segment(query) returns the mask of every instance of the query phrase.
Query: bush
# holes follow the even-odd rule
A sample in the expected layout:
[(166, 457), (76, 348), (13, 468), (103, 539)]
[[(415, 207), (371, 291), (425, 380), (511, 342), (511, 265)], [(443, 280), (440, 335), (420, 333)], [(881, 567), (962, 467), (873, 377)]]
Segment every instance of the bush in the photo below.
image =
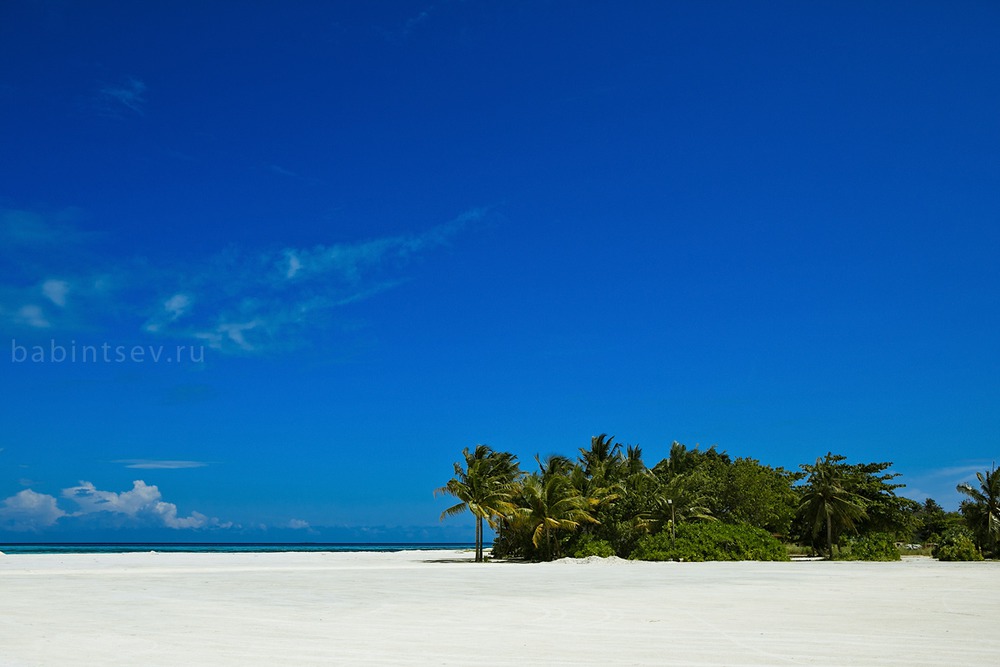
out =
[(846, 560), (879, 561), (900, 561), (901, 557), (895, 545), (894, 535), (884, 533), (872, 533), (866, 535), (853, 543), (849, 554), (842, 559)]
[(983, 556), (976, 546), (968, 530), (961, 527), (947, 529), (934, 550), (932, 555), (942, 561), (983, 561)]
[(770, 561), (789, 561), (785, 547), (769, 533), (761, 529), (746, 525), (725, 524), (717, 522), (680, 524), (676, 530), (676, 539), (672, 541), (669, 529), (643, 538), (629, 558), (642, 560), (725, 561), (747, 560)]
[(616, 556), (615, 551), (612, 545), (605, 540), (596, 539), (591, 535), (583, 535), (578, 541), (572, 555), (573, 558), (585, 558), (590, 556), (607, 557)]

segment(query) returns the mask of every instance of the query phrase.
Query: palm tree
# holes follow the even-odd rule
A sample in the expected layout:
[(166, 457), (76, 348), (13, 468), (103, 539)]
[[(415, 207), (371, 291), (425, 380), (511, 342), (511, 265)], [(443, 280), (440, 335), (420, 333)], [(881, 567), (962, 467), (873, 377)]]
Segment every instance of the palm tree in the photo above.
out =
[(573, 469), (574, 465), (570, 459), (564, 456), (555, 454), (548, 455), (545, 459), (541, 459), (536, 453), (535, 459), (544, 480), (554, 475), (569, 475)]
[(517, 521), (530, 530), (534, 547), (547, 559), (558, 557), (559, 553), (558, 532), (575, 530), (583, 523), (597, 523), (591, 513), (592, 501), (582, 496), (567, 477), (555, 474), (546, 479), (536, 473), (524, 479), (521, 490), (520, 499), (524, 506), (517, 509)]
[(626, 473), (629, 476), (644, 473), (647, 469), (642, 459), (642, 450), (640, 446), (627, 445), (624, 465)]
[(636, 525), (642, 530), (653, 533), (658, 532), (673, 523), (684, 521), (717, 521), (707, 504), (708, 500), (701, 491), (705, 484), (704, 476), (695, 474), (676, 474), (665, 484), (660, 483), (651, 500), (651, 508), (636, 518)]
[(487, 520), (491, 526), (495, 526), (494, 519), (514, 511), (514, 506), (511, 501), (516, 479), (520, 473), (515, 456), (506, 452), (496, 452), (486, 445), (477, 445), (471, 453), (467, 447), (462, 452), (465, 461), (465, 468), (459, 463), (454, 464), (455, 477), (448, 481), (446, 485), (435, 490), (434, 495), (447, 494), (458, 498), (461, 502), (443, 511), (440, 518), (457, 515), (468, 509), (476, 518), (475, 544), (475, 562), (483, 562), (483, 519)]
[(829, 452), (825, 458), (817, 459), (816, 464), (800, 466), (810, 475), (798, 509), (812, 528), (813, 537), (817, 536), (825, 525), (828, 556), (833, 559), (833, 534), (843, 529), (854, 529), (855, 521), (867, 517), (862, 498), (846, 488), (844, 475), (841, 468), (835, 464), (835, 457)]
[(579, 458), (587, 477), (611, 480), (615, 478), (623, 462), (620, 443), (614, 443), (614, 436), (608, 437), (606, 433), (591, 437), (591, 445), (589, 449), (579, 448), (580, 454)]
[(979, 539), (980, 546), (992, 556), (997, 556), (997, 545), (1000, 534), (1000, 470), (994, 466), (991, 470), (976, 475), (980, 485), (979, 490), (968, 483), (958, 484), (957, 490), (970, 498), (962, 502), (961, 509), (967, 520)]

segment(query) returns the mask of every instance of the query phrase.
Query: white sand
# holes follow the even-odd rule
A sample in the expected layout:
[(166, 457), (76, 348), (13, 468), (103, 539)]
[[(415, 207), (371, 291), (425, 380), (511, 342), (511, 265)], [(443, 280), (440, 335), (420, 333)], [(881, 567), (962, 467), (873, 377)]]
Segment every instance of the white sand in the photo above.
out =
[(538, 564), (451, 562), (456, 552), (403, 552), (399, 553), (10, 555), (0, 559), (0, 665), (236, 665), (429, 664), (921, 665), (996, 664), (1000, 651), (1000, 563), (941, 563), (928, 559), (908, 559), (901, 563), (706, 563), (562, 562)]

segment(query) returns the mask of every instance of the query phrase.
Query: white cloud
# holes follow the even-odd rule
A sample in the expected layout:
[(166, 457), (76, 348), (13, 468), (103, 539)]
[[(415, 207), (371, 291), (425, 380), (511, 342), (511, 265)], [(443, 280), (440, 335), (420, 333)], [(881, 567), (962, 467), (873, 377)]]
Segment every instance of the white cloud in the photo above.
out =
[(30, 489), (25, 489), (12, 496), (7, 498), (0, 503), (0, 528), (19, 531), (28, 530), (34, 530), (50, 526), (66, 513), (57, 506), (57, 499), (50, 495), (38, 493)]
[(176, 293), (163, 301), (158, 311), (148, 320), (144, 326), (145, 331), (154, 333), (158, 332), (168, 325), (174, 322), (185, 315), (191, 308), (193, 301), (190, 295), (182, 293)]
[(292, 518), (288, 523), (288, 527), (294, 529), (308, 529), (310, 526), (309, 522), (300, 519), (296, 519)]
[(254, 321), (238, 323), (232, 322), (223, 322), (217, 325), (213, 330), (194, 333), (194, 337), (204, 341), (210, 348), (222, 350), (230, 349), (234, 346), (242, 351), (251, 352), (256, 350), (257, 346), (249, 342), (246, 336), (246, 332), (251, 332), (263, 325), (259, 319)]
[(160, 523), (165, 527), (177, 529), (200, 528), (209, 525), (220, 525), (216, 519), (210, 519), (201, 513), (193, 512), (187, 517), (179, 517), (176, 504), (164, 502), (157, 486), (145, 484), (143, 480), (135, 480), (131, 490), (119, 493), (98, 490), (92, 483), (83, 481), (78, 486), (63, 489), (62, 496), (76, 503), (80, 508), (70, 516), (80, 516), (104, 512), (123, 515), (136, 520), (144, 520)]
[(175, 294), (164, 303), (164, 310), (176, 318), (181, 316), (187, 312), (191, 305), (191, 298), (185, 294)]
[(18, 311), (14, 319), (15, 323), (29, 326), (35, 328), (49, 328), (51, 324), (45, 315), (41, 307), (35, 304), (29, 304), (21, 307)]
[(90, 237), (59, 226), (59, 215), (51, 220), (24, 212), (0, 209), (0, 242), (0, 258), (17, 268), (11, 284), (0, 284), (0, 325), (61, 332), (133, 325), (148, 333), (180, 340), (192, 340), (226, 353), (249, 354), (297, 347), (317, 327), (327, 326), (337, 310), (361, 302), (407, 281), (406, 271), (422, 254), (447, 245), (457, 234), (486, 216), (485, 210), (473, 209), (448, 222), (419, 232), (302, 248), (289, 247), (251, 253), (234, 247), (192, 263), (157, 265), (145, 259), (119, 259), (102, 255), (99, 248), (83, 249), (80, 242)]
[(286, 255), (288, 262), (288, 267), (285, 278), (290, 279), (295, 277), (302, 268), (303, 264), (293, 250), (286, 250)]
[(43, 295), (56, 305), (60, 307), (65, 307), (66, 303), (66, 298), (69, 291), (69, 282), (62, 280), (49, 279), (44, 282), (41, 288)]

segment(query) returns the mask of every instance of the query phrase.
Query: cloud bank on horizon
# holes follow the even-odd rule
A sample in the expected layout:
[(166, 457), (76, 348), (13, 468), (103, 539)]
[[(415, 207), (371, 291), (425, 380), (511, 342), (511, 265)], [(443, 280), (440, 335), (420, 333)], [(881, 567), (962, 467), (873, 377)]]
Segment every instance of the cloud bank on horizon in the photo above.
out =
[(78, 485), (62, 489), (61, 497), (75, 504), (76, 508), (68, 511), (59, 506), (59, 500), (54, 496), (25, 489), (0, 502), (0, 530), (31, 532), (50, 527), (60, 521), (75, 520), (93, 527), (130, 527), (143, 526), (174, 529), (195, 529), (209, 527), (228, 528), (233, 525), (194, 511), (187, 516), (180, 516), (176, 505), (163, 500), (161, 492), (156, 485), (148, 485), (142, 480), (134, 480), (132, 489), (118, 493), (97, 489), (91, 482), (81, 481)]

